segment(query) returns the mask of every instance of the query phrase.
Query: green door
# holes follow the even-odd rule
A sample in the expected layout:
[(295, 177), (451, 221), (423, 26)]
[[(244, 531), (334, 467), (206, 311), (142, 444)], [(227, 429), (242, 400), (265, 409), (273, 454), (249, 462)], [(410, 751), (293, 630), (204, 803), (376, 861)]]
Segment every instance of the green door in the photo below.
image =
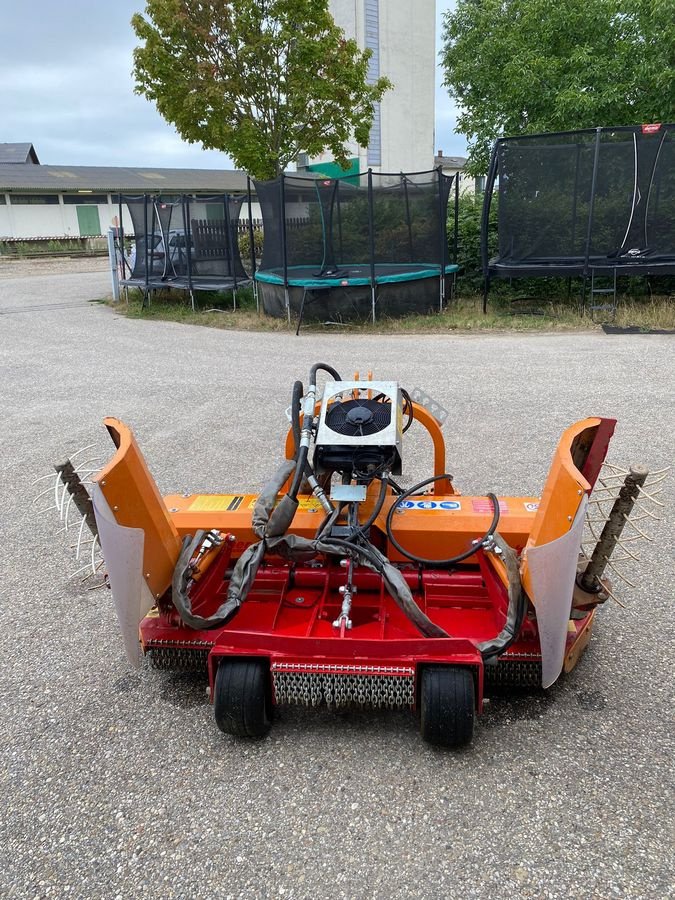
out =
[(224, 207), (224, 203), (206, 203), (206, 217), (208, 222), (222, 222), (225, 216)]
[(98, 207), (95, 205), (76, 206), (80, 236), (97, 236), (101, 235), (101, 230)]

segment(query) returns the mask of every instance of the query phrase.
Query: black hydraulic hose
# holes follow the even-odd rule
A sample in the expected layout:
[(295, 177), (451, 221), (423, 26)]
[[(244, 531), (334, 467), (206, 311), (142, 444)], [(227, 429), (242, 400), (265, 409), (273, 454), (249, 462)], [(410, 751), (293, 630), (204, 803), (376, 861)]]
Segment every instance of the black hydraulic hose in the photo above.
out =
[(342, 381), (342, 379), (338, 372), (331, 366), (320, 362), (313, 365), (310, 371), (310, 384), (316, 384), (316, 375), (319, 370), (324, 371), (332, 376), (335, 381)]
[(392, 522), (396, 509), (409, 497), (428, 485), (443, 479), (447, 479), (451, 476), (443, 475), (434, 476), (410, 488), (400, 495), (392, 505), (388, 513), (386, 523), (387, 536), (398, 552), (413, 562), (438, 568), (445, 568), (459, 563), (476, 553), (495, 532), (500, 518), (500, 510), (498, 498), (490, 492), (486, 495), (493, 505), (494, 514), (490, 527), (483, 537), (479, 540), (468, 550), (447, 559), (437, 560), (421, 557), (411, 553), (403, 548), (394, 536), (392, 530)]
[(291, 405), (291, 422), (294, 445), (294, 458), (297, 459), (300, 443), (301, 428), (300, 423), (300, 413), (301, 401), (304, 394), (304, 388), (301, 381), (295, 381), (293, 387)]
[(368, 518), (363, 524), (359, 524), (353, 530), (348, 539), (353, 540), (366, 534), (377, 518), (381, 511), (386, 497), (388, 485), (388, 477), (382, 477), (381, 480), (380, 490), (375, 505)]
[(320, 538), (324, 533), (333, 526), (339, 517), (343, 510), (344, 504), (339, 502), (336, 507), (332, 512), (327, 514), (319, 526), (315, 534), (315, 539)]
[[(297, 456), (297, 464), (288, 496), (295, 502), (297, 497), (308, 460), (309, 446), (309, 438), (312, 422), (303, 421), (300, 444)], [(313, 417), (314, 413), (313, 405), (316, 394), (316, 377), (319, 370), (325, 371), (337, 381), (342, 381), (341, 377), (335, 369), (327, 364), (319, 362), (314, 364), (310, 370), (308, 397), (307, 403), (313, 408), (305, 410), (305, 420), (309, 415)]]

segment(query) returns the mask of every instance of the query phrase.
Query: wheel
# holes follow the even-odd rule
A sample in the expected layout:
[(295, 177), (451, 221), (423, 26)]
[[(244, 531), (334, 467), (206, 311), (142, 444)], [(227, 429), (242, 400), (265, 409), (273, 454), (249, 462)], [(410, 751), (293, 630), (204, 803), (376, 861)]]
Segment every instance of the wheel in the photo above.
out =
[(266, 662), (258, 659), (230, 659), (225, 658), (219, 664), (215, 679), (214, 698), (214, 706), (215, 720), (220, 730), (227, 734), (243, 737), (260, 738), (266, 735), (271, 725), (271, 703), (269, 673)]
[(459, 748), (471, 742), (473, 732), (475, 700), (473, 675), (468, 668), (449, 666), (430, 666), (422, 670), (420, 702), (421, 733), (424, 740), (430, 743), (451, 748)]

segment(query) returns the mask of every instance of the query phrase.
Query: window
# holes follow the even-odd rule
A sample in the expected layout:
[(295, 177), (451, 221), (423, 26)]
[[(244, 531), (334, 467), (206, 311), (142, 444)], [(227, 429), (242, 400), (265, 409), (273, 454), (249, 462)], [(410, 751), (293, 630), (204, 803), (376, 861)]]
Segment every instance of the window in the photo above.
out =
[(10, 194), (10, 199), (11, 205), (59, 205), (59, 198), (57, 194)]
[(76, 204), (80, 205), (87, 204), (107, 204), (108, 199), (106, 194), (81, 193), (77, 194), (63, 194), (63, 200), (64, 204)]
[(0, 205), (6, 205), (6, 198), (4, 193), (0, 193)]

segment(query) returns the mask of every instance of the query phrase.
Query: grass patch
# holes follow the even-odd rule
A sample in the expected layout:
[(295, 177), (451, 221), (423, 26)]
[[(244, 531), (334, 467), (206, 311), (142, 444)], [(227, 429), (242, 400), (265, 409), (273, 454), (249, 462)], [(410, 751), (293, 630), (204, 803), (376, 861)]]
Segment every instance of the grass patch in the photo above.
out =
[[(333, 323), (310, 321), (303, 323), (302, 333), (370, 333), (395, 334), (508, 331), (519, 332), (563, 332), (596, 330), (601, 326), (588, 315), (581, 317), (575, 307), (561, 303), (528, 300), (514, 301), (497, 298), (492, 302), (486, 315), (482, 314), (481, 297), (475, 296), (457, 300), (441, 313), (418, 314), (396, 318), (381, 317), (375, 324), (367, 322)], [(197, 295), (200, 308), (193, 312), (189, 299), (170, 291), (156, 293), (149, 307), (141, 308), (141, 291), (130, 291), (128, 305), (123, 301), (113, 306), (119, 313), (130, 318), (158, 320), (234, 330), (272, 332), (287, 332), (291, 329), (285, 319), (276, 319), (256, 312), (252, 289), (247, 288), (237, 291), (238, 309), (233, 311), (231, 295), (202, 293)], [(637, 327), (644, 331), (655, 329), (675, 329), (675, 299), (666, 297), (642, 301), (628, 299), (621, 303), (611, 324), (620, 327)], [(295, 317), (291, 327), (294, 332), (297, 323)]]

